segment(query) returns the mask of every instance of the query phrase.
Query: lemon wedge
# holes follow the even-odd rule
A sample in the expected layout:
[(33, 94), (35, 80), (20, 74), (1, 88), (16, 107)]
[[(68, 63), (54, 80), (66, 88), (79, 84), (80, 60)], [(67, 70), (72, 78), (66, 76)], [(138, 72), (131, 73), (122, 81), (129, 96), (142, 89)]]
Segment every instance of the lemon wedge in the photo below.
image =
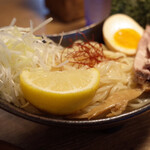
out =
[(73, 113), (76, 111), (81, 109), (87, 105), (91, 100), (99, 86), (100, 76), (99, 72), (97, 69), (91, 68), (93, 69), (81, 70), (79, 69), (77, 70), (58, 71), (50, 72), (41, 70), (31, 71), (23, 71), (20, 75), (20, 83), (25, 99), (27, 100), (36, 107), (44, 111), (55, 114), (60, 115), (64, 115)]

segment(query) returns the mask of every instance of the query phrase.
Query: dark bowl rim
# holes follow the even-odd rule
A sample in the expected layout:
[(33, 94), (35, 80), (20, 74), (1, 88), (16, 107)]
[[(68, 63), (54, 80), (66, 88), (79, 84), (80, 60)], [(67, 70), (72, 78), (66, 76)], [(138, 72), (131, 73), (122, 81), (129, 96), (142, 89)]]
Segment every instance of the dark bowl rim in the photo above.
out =
[(50, 125), (56, 125), (61, 126), (59, 125), (68, 126), (79, 126), (84, 125), (88, 126), (99, 125), (105, 125), (113, 123), (117, 123), (118, 122), (127, 120), (131, 118), (136, 117), (145, 112), (146, 112), (150, 111), (150, 104), (148, 104), (142, 107), (126, 113), (124, 113), (120, 115), (114, 117), (108, 118), (99, 119), (87, 120), (78, 120), (76, 119), (72, 120), (61, 118), (63, 119), (57, 118), (53, 118), (49, 117), (41, 116), (34, 114), (28, 112), (8, 102), (1, 99), (0, 100), (0, 108), (1, 108), (6, 111), (10, 113), (28, 120), (36, 122), (41, 124)]
[(104, 21), (105, 20), (98, 22), (90, 24), (91, 25), (85, 25), (85, 26), (78, 29), (77, 29), (70, 31), (64, 32), (53, 34), (49, 34), (46, 36), (51, 37), (56, 37), (61, 36), (59, 37), (63, 36), (67, 36), (78, 33), (85, 31), (98, 25), (103, 23)]

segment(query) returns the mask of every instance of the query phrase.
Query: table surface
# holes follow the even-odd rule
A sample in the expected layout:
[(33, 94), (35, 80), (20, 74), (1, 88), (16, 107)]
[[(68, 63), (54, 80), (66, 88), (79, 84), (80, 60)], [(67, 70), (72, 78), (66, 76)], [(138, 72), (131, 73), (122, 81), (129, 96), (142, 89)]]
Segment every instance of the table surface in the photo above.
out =
[[(114, 129), (102, 131), (103, 130), (81, 130), (66, 128), (50, 126), (46, 126), (35, 123), (21, 118), (13, 115), (5, 111), (0, 109), (0, 149), (9, 150), (16, 149), (11, 147), (13, 146), (5, 142), (7, 142), (15, 145), (26, 150), (45, 150), (54, 149), (75, 150), (79, 149), (88, 150), (134, 150), (150, 150), (150, 113), (147, 113), (135, 119), (129, 121), (119, 128), (114, 130)], [(0, 0), (0, 27), (3, 26), (9, 25), (11, 21), (14, 16), (17, 20), (17, 25), (25, 27), (29, 26), (29, 20), (33, 21), (35, 26), (42, 22), (47, 16), (45, 11), (37, 4), (41, 2), (40, 0)], [(62, 22), (55, 18), (54, 21), (35, 33), (38, 34), (47, 34), (58, 33), (64, 31), (69, 31), (84, 26), (86, 20), (82, 19), (70, 23), (66, 23)]]

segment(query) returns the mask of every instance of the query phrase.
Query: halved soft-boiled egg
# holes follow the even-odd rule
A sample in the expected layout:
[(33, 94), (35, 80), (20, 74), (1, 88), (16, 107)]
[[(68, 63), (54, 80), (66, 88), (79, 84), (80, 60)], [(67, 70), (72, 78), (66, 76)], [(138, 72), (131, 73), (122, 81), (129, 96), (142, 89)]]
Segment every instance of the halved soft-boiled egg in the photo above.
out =
[(104, 41), (106, 45), (110, 50), (114, 50), (117, 51), (122, 52), (128, 55), (134, 55), (136, 52), (137, 47), (140, 39), (144, 31), (144, 30), (135, 20), (128, 16), (124, 14), (116, 14), (107, 18), (104, 23), (103, 28), (103, 35)]

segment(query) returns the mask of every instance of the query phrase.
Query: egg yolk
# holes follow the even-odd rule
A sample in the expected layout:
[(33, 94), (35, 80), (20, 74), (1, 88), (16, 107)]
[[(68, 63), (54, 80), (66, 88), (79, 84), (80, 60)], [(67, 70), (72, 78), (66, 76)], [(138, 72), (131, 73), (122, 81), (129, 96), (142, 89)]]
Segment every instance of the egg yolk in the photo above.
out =
[(129, 28), (125, 29), (121, 29), (117, 31), (114, 35), (114, 39), (117, 45), (118, 44), (120, 46), (125, 48), (136, 49), (138, 45), (139, 41), (141, 37), (139, 33), (132, 29), (128, 29)]

